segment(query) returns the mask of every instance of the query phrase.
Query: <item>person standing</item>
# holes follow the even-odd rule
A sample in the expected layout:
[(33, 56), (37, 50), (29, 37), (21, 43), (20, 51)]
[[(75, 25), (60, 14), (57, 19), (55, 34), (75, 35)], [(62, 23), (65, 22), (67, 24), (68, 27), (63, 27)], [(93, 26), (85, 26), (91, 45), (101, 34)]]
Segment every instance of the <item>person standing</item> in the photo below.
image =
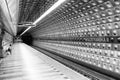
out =
[(11, 49), (12, 47), (11, 42), (7, 51), (8, 54), (12, 54)]

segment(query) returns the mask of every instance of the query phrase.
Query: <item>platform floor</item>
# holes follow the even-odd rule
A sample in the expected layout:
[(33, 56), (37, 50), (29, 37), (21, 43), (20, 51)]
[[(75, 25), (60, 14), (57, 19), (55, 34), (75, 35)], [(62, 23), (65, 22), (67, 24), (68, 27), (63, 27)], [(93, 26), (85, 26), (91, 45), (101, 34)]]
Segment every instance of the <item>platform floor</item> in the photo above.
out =
[(4, 58), (0, 64), (0, 80), (89, 80), (89, 79), (78, 73), (67, 67), (51, 58), (38, 51), (27, 45), (23, 43), (17, 43), (13, 45), (12, 50), (12, 54), (10, 55), (7, 56), (9, 57)]

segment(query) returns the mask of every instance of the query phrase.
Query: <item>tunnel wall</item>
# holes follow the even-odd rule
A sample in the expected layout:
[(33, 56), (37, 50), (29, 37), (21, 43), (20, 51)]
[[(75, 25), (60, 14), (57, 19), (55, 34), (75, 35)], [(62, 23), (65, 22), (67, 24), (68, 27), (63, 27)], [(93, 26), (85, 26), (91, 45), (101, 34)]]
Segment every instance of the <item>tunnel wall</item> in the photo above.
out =
[(120, 78), (119, 76), (120, 74), (120, 1), (118, 0), (70, 0), (70, 1), (63, 5), (61, 5), (61, 7), (54, 11), (54, 13), (49, 16), (42, 21), (41, 20), (41, 24), (37, 25), (37, 28), (32, 30), (32, 36), (34, 37), (34, 41), (33, 45), (51, 51), (56, 52), (56, 54), (58, 54), (69, 57), (70, 58), (76, 60), (80, 63), (88, 64), (87, 66), (95, 70), (105, 74), (116, 78)]

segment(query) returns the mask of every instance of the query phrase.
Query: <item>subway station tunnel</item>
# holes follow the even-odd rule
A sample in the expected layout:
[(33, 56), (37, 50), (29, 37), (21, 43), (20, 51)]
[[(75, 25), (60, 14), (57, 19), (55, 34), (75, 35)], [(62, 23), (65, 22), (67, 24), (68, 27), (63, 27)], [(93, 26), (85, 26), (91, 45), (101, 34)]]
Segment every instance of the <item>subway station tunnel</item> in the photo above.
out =
[(0, 80), (120, 80), (120, 0), (0, 0)]

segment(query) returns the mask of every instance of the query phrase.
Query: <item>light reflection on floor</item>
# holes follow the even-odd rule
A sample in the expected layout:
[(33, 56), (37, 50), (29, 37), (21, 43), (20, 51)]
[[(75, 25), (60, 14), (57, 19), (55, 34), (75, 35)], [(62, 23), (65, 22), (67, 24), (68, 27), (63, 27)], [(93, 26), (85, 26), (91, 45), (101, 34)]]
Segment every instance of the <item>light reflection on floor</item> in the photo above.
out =
[(23, 45), (26, 45), (24, 44), (15, 44), (13, 48), (12, 55), (8, 56), (2, 63), (2, 65), (0, 69), (0, 80), (71, 80), (59, 71), (50, 66), (38, 57), (31, 52), (35, 52), (33, 48), (33, 50), (30, 49)]

